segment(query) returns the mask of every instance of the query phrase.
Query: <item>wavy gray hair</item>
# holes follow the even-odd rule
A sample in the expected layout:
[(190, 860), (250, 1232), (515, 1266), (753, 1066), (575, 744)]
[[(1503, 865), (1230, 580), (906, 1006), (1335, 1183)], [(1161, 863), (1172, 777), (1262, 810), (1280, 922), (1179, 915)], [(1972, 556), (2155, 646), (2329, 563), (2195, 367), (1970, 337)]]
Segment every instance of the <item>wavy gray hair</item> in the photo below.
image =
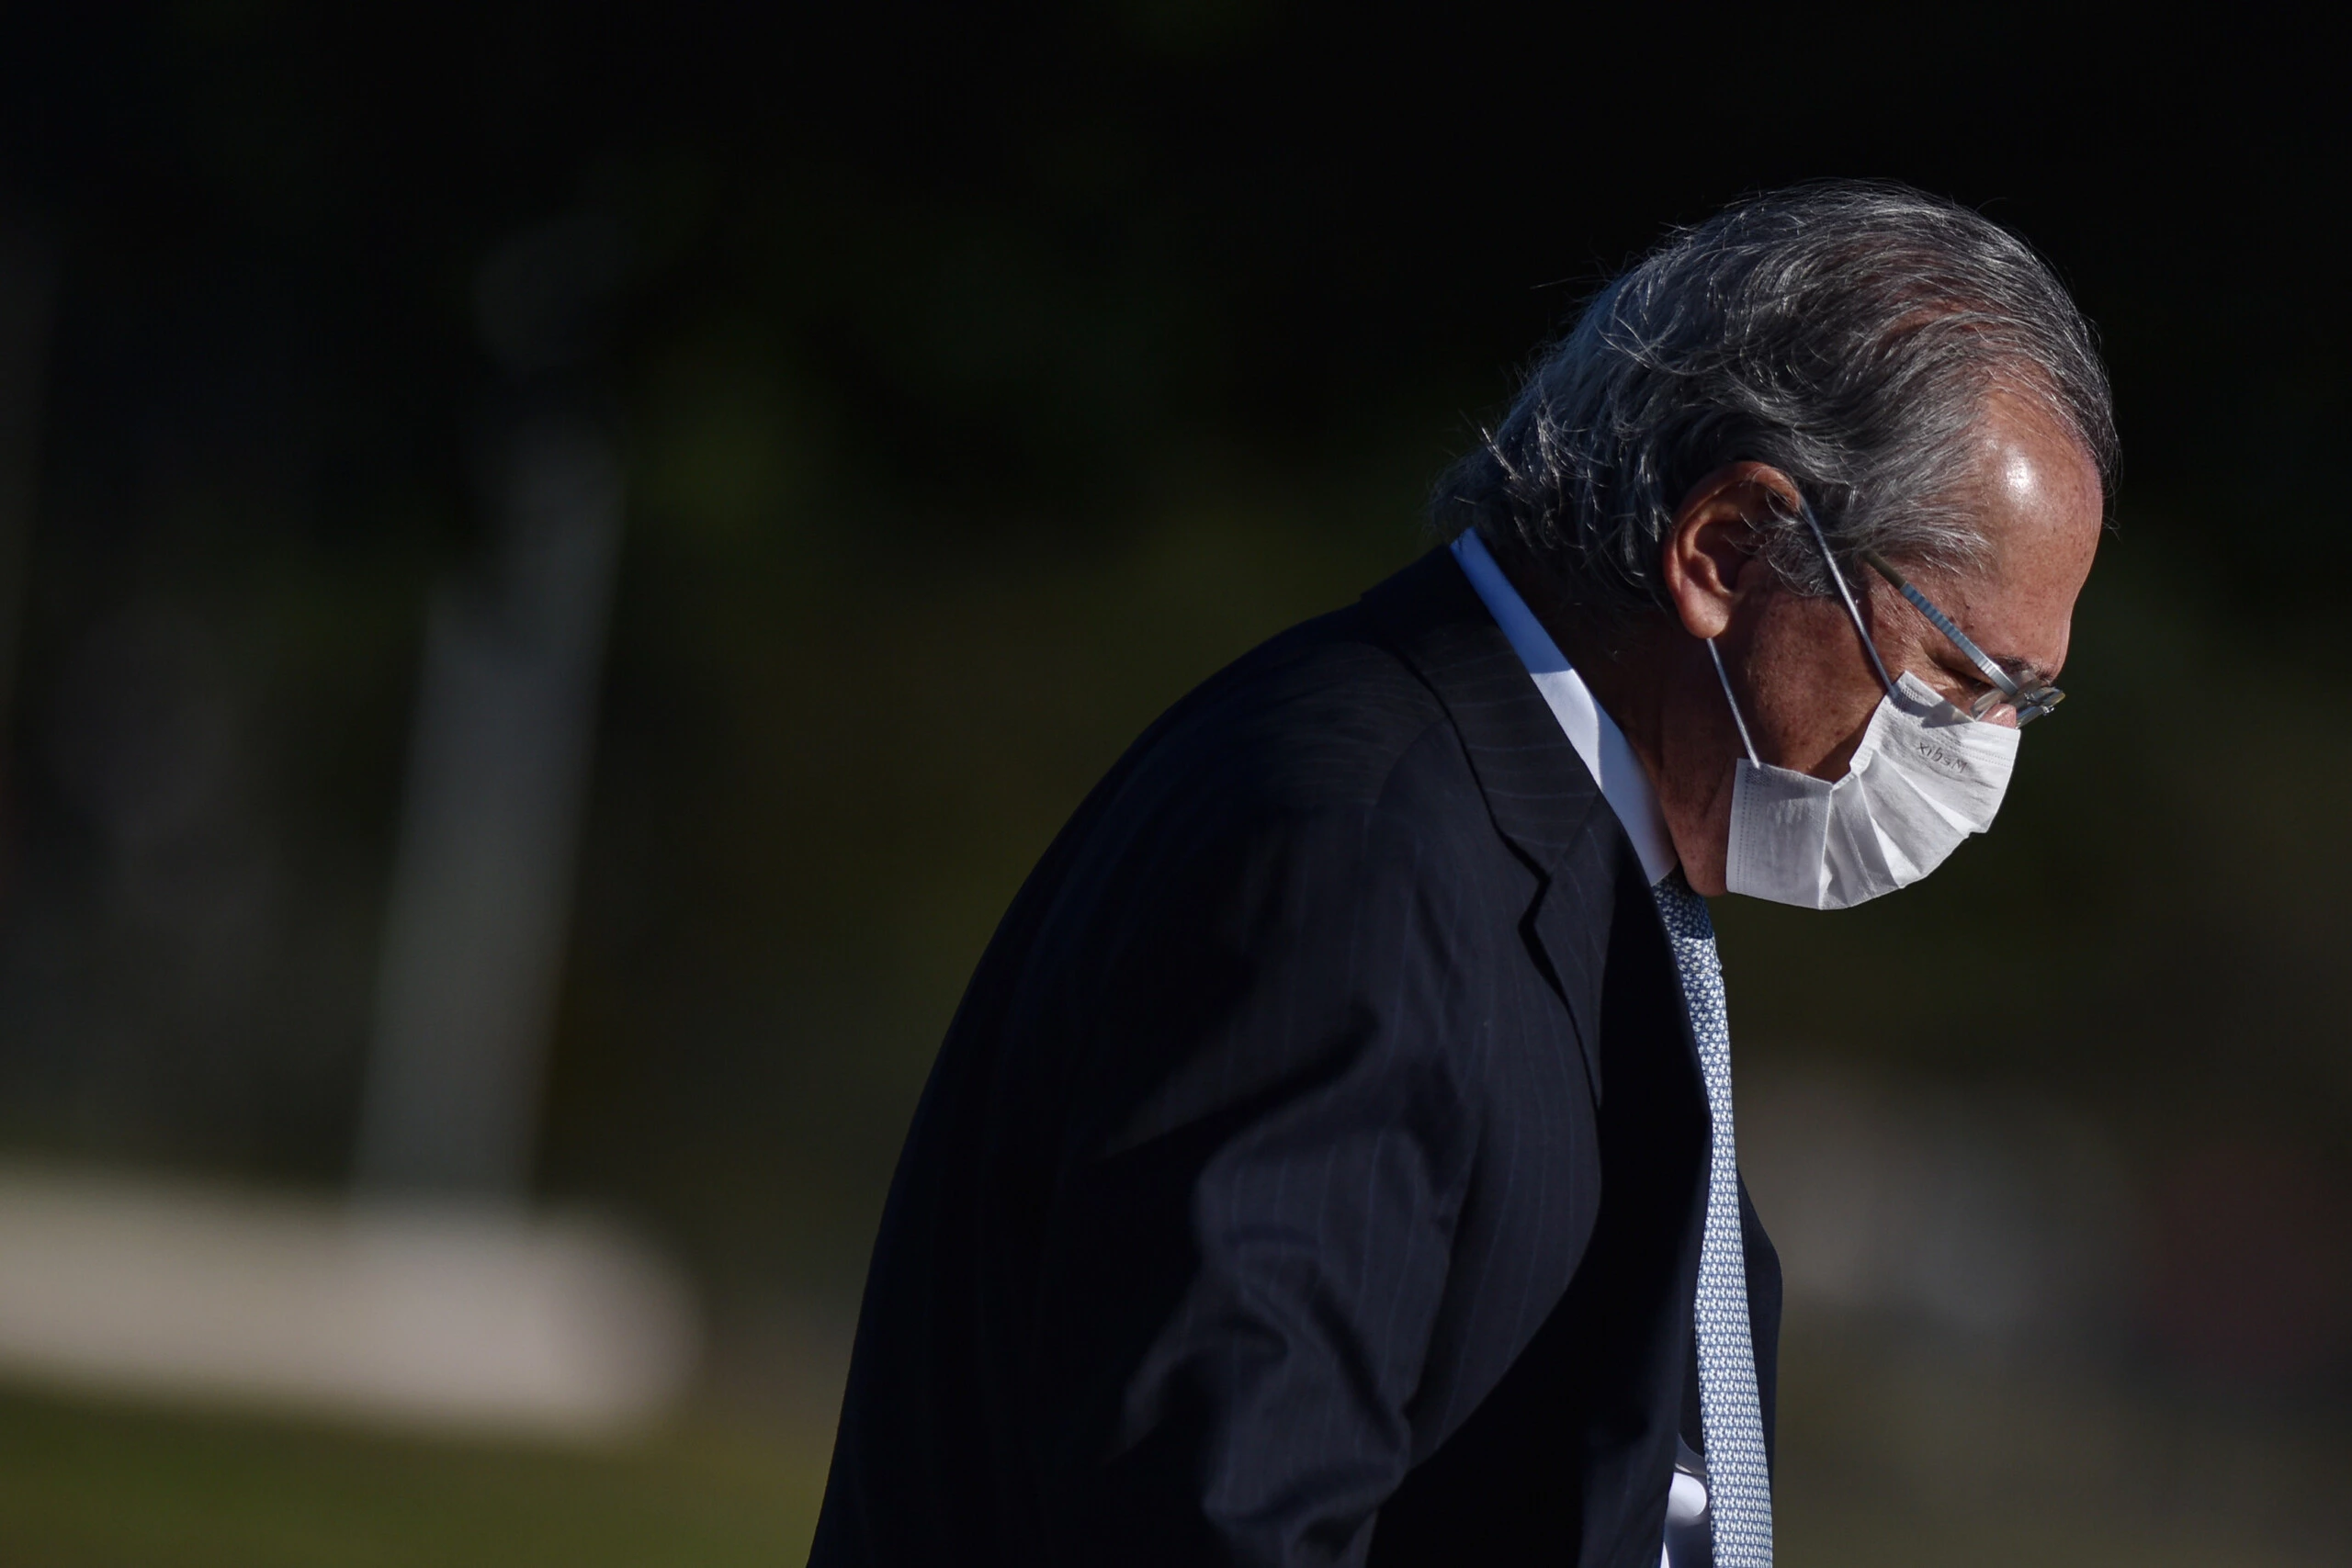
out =
[[(2090, 327), (2048, 265), (2021, 241), (1974, 211), (1897, 185), (1837, 181), (1752, 197), (1668, 239), (1593, 297), (1572, 329), (1540, 358), (1502, 422), (1439, 481), (1431, 518), (1447, 535), (1473, 526), (1498, 555), (1538, 567), (1569, 603), (1617, 622), (1661, 606), (1660, 549), (1679, 503), (1700, 479), (1730, 461), (1755, 460), (1793, 479), (1842, 560), (1865, 547), (1916, 563), (1955, 568), (1980, 562), (1985, 547), (1968, 504), (1972, 429), (1996, 387), (2038, 399), (2073, 430), (2110, 489), (2118, 455), (2109, 389)], [(1762, 556), (1799, 592), (1826, 593), (1830, 584), (1798, 518), (1767, 522)]]

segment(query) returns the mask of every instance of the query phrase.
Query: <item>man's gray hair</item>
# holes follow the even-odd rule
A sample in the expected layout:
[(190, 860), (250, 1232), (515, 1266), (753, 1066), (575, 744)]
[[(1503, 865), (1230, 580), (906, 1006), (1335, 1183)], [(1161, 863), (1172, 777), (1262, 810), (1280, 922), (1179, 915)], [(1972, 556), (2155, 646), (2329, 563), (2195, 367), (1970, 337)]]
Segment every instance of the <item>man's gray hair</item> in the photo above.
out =
[[(1542, 356), (1501, 423), (1441, 479), (1431, 517), (1447, 535), (1473, 526), (1498, 556), (1536, 567), (1567, 603), (1619, 622), (1662, 605), (1661, 547), (1683, 498), (1706, 475), (1732, 461), (1758, 461), (1785, 471), (1807, 500), (1842, 561), (1864, 547), (1929, 567), (1973, 566), (1985, 551), (1969, 503), (1975, 457), (1971, 437), (1989, 391), (2000, 389), (2038, 400), (2072, 430), (2109, 486), (2118, 457), (2110, 393), (2091, 329), (2049, 266), (2021, 241), (1973, 210), (1894, 184), (1813, 183), (1743, 200), (1702, 224), (1678, 231), (1590, 299), (1575, 326)], [(1827, 593), (1829, 582), (1800, 518), (1768, 521), (1761, 553), (1798, 592)]]

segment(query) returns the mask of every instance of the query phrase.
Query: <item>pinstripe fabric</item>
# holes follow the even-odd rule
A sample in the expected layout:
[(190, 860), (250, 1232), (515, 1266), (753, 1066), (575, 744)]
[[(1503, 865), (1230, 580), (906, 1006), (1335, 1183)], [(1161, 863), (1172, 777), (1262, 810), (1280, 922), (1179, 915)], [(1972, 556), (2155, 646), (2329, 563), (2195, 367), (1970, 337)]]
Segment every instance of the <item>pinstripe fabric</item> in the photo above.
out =
[(1259, 648), (1163, 715), (1087, 799), (1029, 878), (980, 962), (922, 1092), (876, 1240), (812, 1564), (1217, 1564), (1375, 1568), (1533, 1557), (1597, 1568), (1655, 1564), (1681, 1398), (1705, 1194), (1706, 1106), (1672, 962), (1632, 850), (1513, 653), (1450, 557), (1437, 552), (1347, 609)]
[(1688, 1007), (1709, 1103), (1712, 1128), (1710, 1177), (1694, 1314), (1714, 1568), (1770, 1568), (1772, 1558), (1771, 1500), (1749, 1313), (1736, 1161), (1726, 1001), (1708, 906), (1677, 871), (1657, 883), (1652, 890), (1668, 933)]

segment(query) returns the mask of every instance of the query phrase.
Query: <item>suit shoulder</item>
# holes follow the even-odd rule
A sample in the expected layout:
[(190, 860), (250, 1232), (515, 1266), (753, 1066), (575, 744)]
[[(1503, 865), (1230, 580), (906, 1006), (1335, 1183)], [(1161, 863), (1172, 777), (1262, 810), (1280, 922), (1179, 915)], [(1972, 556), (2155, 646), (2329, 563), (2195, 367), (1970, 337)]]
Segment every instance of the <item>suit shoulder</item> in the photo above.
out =
[(1399, 771), (1458, 774), (1460, 784), (1476, 787), (1445, 708), (1419, 675), (1378, 638), (1358, 608), (1351, 607), (1293, 628), (1246, 654), (1180, 703), (1137, 744), (1136, 773), (1146, 777), (1181, 775), (1193, 788), (1279, 810), (1309, 811), (1372, 807), (1395, 790)]

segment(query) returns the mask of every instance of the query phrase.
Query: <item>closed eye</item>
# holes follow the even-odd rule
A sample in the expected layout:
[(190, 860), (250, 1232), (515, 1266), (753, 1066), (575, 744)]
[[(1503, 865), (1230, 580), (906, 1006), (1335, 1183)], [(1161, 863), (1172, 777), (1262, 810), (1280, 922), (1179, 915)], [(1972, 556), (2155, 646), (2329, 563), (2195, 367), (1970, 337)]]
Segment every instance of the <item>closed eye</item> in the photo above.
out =
[[(1950, 687), (1958, 689), (1959, 698), (1955, 705), (1967, 709), (1988, 694), (1999, 691), (1973, 666), (1939, 660), (1939, 668)], [(2002, 661), (2006, 670), (2007, 661)]]

